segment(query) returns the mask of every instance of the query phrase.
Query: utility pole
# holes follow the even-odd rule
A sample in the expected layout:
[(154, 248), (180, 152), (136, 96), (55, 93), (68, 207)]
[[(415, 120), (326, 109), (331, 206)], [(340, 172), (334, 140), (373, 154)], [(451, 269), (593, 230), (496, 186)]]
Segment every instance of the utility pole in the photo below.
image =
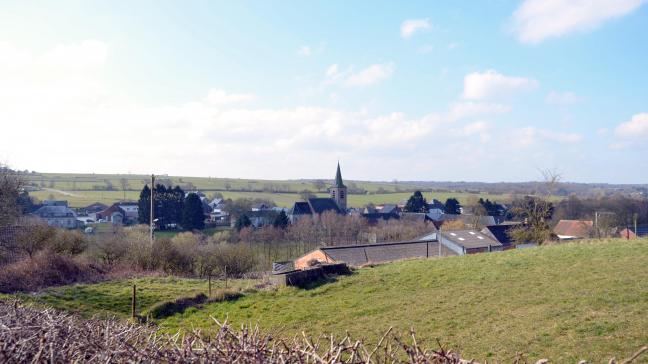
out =
[(150, 242), (152, 247), (154, 240), (154, 231), (155, 227), (154, 222), (154, 195), (155, 181), (155, 177), (152, 173), (151, 178), (150, 200)]

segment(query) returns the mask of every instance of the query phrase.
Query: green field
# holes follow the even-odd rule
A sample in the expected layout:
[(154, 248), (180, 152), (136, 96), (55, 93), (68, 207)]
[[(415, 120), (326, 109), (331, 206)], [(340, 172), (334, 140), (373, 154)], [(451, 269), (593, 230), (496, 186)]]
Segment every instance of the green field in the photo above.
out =
[[(359, 269), (354, 274), (309, 290), (289, 288), (251, 293), (236, 301), (210, 304), (198, 309), (192, 309), (157, 322), (163, 329), (171, 332), (181, 329), (213, 327), (210, 315), (222, 321), (226, 317), (236, 326), (245, 323), (259, 323), (263, 329), (287, 337), (302, 331), (312, 334), (327, 333), (343, 334), (347, 329), (352, 335), (374, 341), (391, 326), (403, 333), (413, 327), (424, 346), (435, 346), (435, 337), (468, 357), (511, 362), (516, 352), (527, 352), (531, 362), (546, 356), (553, 362), (575, 362), (583, 358), (597, 363), (616, 355), (627, 357), (648, 341), (648, 239), (634, 241), (614, 240), (577, 242), (531, 249), (468, 256), (406, 261)], [(48, 289), (34, 298), (41, 302), (88, 313), (109, 311), (124, 315), (128, 309), (128, 281)], [(137, 283), (143, 292), (155, 292), (157, 298), (146, 301), (146, 306), (156, 300), (177, 295), (189, 295), (205, 289), (204, 281), (156, 280)]]
[[(71, 207), (84, 207), (96, 202), (100, 202), (109, 205), (115, 202), (123, 200), (125, 195), (126, 200), (137, 200), (139, 196), (139, 191), (116, 191), (62, 191), (63, 193), (45, 189), (31, 192), (30, 195), (40, 200), (53, 198), (67, 201)], [(226, 198), (260, 198), (274, 201), (278, 206), (291, 207), (297, 201), (301, 200), (300, 194), (296, 193), (243, 192), (233, 191), (219, 191)], [(411, 197), (411, 192), (396, 192), (398, 193), (348, 195), (348, 206), (353, 207), (364, 207), (370, 202), (375, 204), (390, 203), (397, 203)], [(472, 198), (483, 198), (503, 202), (510, 201), (512, 195), (496, 195), (483, 193), (479, 194), (463, 192), (427, 192), (423, 194), (428, 200), (435, 198), (444, 201), (449, 197), (456, 197), (461, 203), (465, 203)], [(319, 193), (318, 196), (323, 197), (329, 196), (324, 193)]]
[[(82, 284), (45, 289), (37, 294), (16, 294), (20, 299), (77, 313), (87, 317), (95, 314), (99, 315), (114, 316), (125, 318), (130, 317), (131, 307), (132, 285), (135, 284), (137, 288), (137, 312), (144, 314), (155, 304), (183, 297), (193, 296), (199, 293), (208, 294), (208, 283), (206, 279), (195, 279), (168, 277), (151, 277), (149, 278), (127, 279), (110, 281), (97, 284)], [(262, 281), (237, 279), (228, 281), (228, 288), (243, 290), (252, 288)], [(225, 284), (222, 280), (212, 280), (212, 290), (224, 288)]]

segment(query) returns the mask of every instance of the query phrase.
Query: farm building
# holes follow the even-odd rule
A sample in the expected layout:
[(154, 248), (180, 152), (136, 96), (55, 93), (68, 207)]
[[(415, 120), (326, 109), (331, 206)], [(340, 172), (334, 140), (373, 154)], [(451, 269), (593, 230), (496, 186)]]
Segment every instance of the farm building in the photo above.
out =
[(457, 255), (464, 255), (485, 252), (502, 251), (504, 247), (500, 242), (486, 235), (474, 230), (459, 230), (455, 231), (440, 231), (438, 234), (438, 240), (441, 245), (452, 251)]
[(593, 221), (589, 220), (560, 220), (553, 230), (554, 234), (561, 240), (567, 240), (587, 238), (592, 236), (593, 232)]
[(442, 246), (437, 242), (433, 240), (422, 241), (418, 241), (398, 242), (356, 245), (322, 247), (310, 252), (295, 260), (295, 269), (303, 269), (311, 266), (313, 262), (326, 263), (346, 263), (353, 266), (358, 266), (369, 263), (381, 263), (412, 258), (422, 258), (440, 256), (456, 255), (454, 252)]

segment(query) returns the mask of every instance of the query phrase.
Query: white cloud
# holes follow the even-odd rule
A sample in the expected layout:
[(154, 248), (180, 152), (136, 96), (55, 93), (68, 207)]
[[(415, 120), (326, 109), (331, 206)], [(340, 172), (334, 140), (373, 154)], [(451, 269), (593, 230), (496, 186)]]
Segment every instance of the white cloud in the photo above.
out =
[(627, 139), (648, 137), (648, 113), (641, 113), (633, 115), (630, 121), (619, 124), (615, 129), (615, 135), (622, 138), (629, 138)]
[(530, 146), (544, 141), (548, 141), (563, 144), (575, 144), (582, 141), (582, 135), (577, 133), (572, 133), (560, 132), (532, 127), (525, 127), (513, 131), (513, 132), (510, 138), (511, 143), (518, 146)]
[(431, 25), (428, 19), (409, 19), (404, 21), (401, 25), (401, 37), (405, 38), (409, 38), (418, 32), (431, 29)]
[(434, 50), (434, 46), (430, 44), (425, 44), (420, 46), (417, 48), (418, 53), (424, 54), (427, 54), (433, 51)]
[(383, 64), (375, 64), (363, 69), (356, 73), (351, 74), (346, 81), (346, 85), (351, 86), (364, 86), (374, 84), (379, 82), (390, 78), (393, 73), (394, 69), (393, 63), (385, 63)]
[(521, 77), (506, 76), (493, 70), (488, 70), (484, 72), (476, 72), (468, 74), (464, 77), (464, 84), (463, 97), (466, 99), (472, 99), (479, 100), (505, 96), (516, 92), (532, 90), (536, 88), (538, 84), (537, 80)]
[(583, 98), (570, 91), (560, 92), (555, 91), (551, 91), (545, 99), (546, 103), (553, 105), (570, 105), (574, 104), (579, 103), (583, 100)]
[(628, 14), (643, 4), (646, 0), (525, 0), (513, 14), (513, 28), (519, 40), (524, 43), (537, 43), (552, 37), (559, 37), (572, 32), (581, 32), (594, 29), (607, 20)]
[(366, 86), (378, 83), (385, 80), (389, 79), (392, 75), (394, 71), (394, 64), (390, 62), (391, 63), (375, 64), (371, 65), (359, 71), (355, 72), (350, 68), (341, 72), (337, 64), (333, 64), (328, 67), (325, 73), (326, 75), (326, 84), (331, 84), (339, 82), (346, 86), (351, 87)]
[(248, 102), (254, 99), (256, 95), (249, 93), (229, 93), (224, 90), (218, 89), (211, 89), (205, 99), (205, 102), (215, 105), (238, 103)]

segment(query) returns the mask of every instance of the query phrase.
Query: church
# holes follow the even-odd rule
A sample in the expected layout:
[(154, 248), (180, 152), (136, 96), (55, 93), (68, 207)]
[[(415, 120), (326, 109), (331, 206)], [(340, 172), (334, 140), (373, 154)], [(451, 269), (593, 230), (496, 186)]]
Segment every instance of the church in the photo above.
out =
[(300, 219), (307, 216), (312, 217), (312, 216), (321, 214), (327, 211), (333, 211), (339, 214), (347, 214), (347, 188), (343, 182), (340, 166), (338, 161), (335, 179), (333, 184), (329, 189), (330, 197), (326, 198), (310, 198), (305, 201), (300, 201), (296, 202), (290, 212), (289, 216), (291, 223), (295, 223)]

